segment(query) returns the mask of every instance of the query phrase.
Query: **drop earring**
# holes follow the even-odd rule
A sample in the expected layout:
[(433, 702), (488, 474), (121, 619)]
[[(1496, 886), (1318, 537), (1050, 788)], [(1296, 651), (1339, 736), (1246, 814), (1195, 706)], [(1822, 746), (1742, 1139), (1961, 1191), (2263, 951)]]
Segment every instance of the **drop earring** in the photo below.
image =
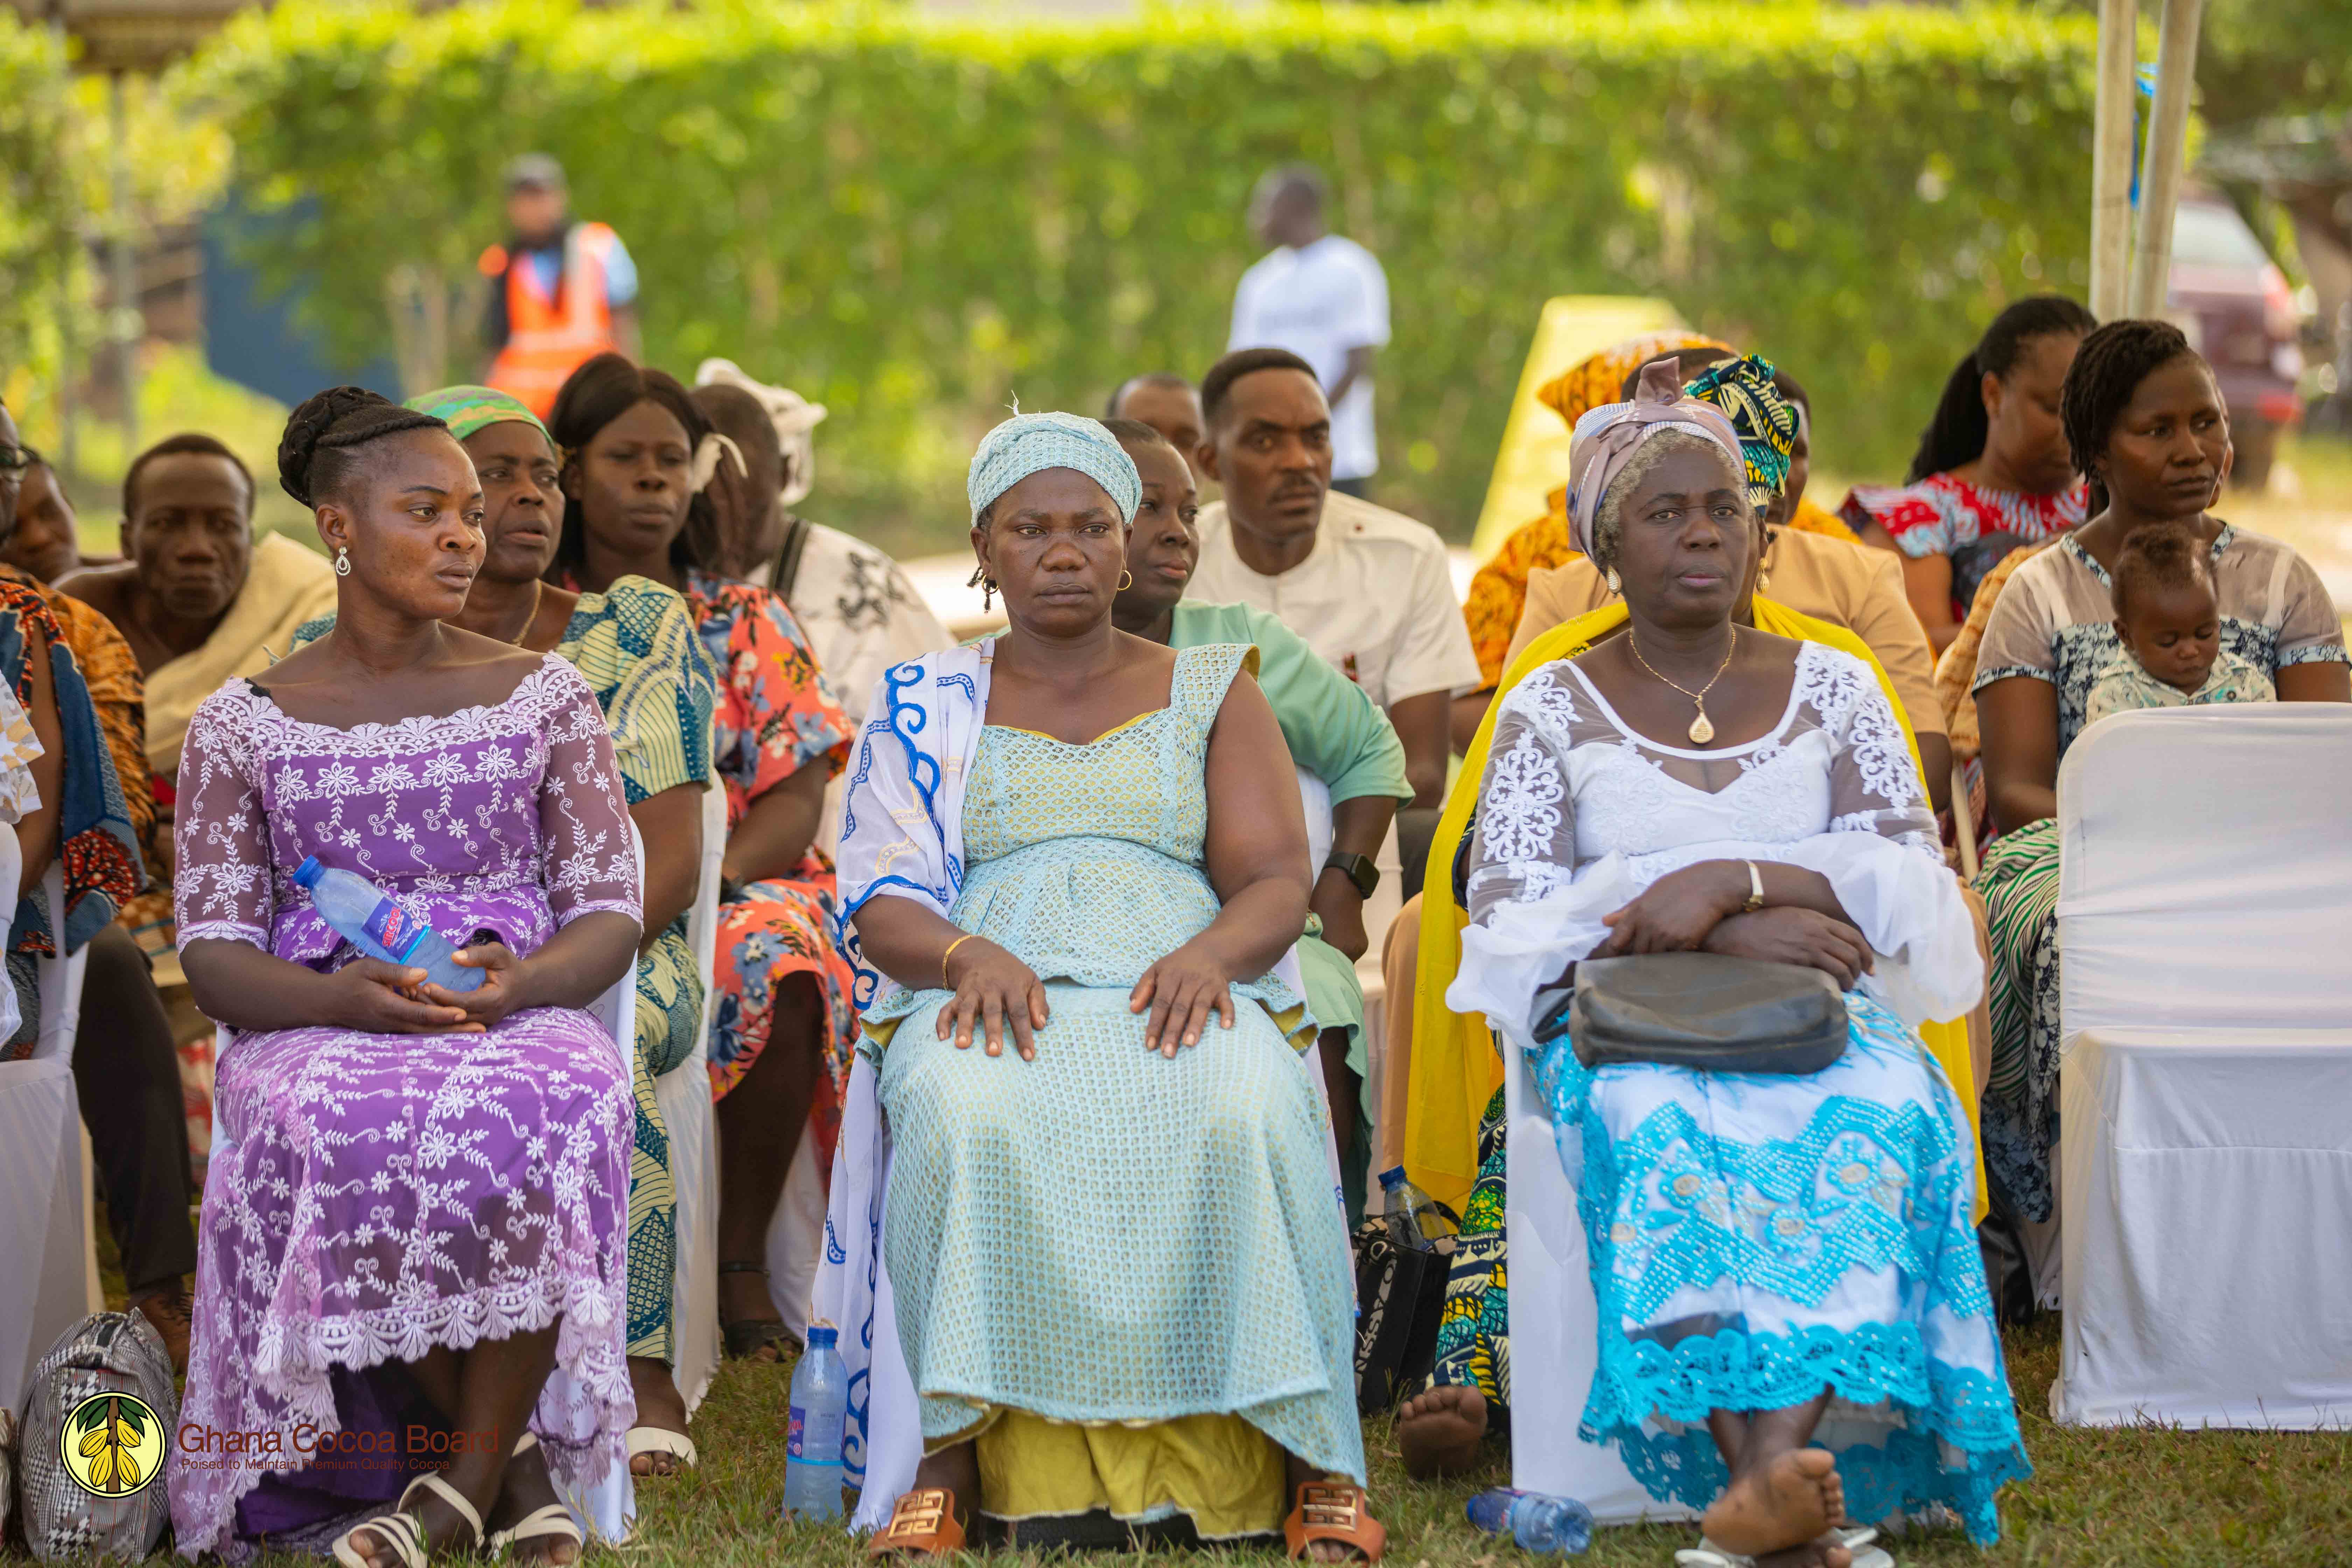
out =
[(983, 590), (983, 613), (988, 613), (992, 604), (992, 596), (997, 585), (994, 580), (987, 576), (984, 566), (976, 565), (973, 573), (967, 582), (967, 586), (982, 586)]
[(1118, 585), (1119, 591), (1125, 591), (1132, 586), (1134, 580), (1130, 571), (1123, 569), (1121, 580)]
[(346, 547), (338, 547), (334, 566), (335, 574), (341, 577), (348, 577), (352, 570)]
[(1612, 566), (1606, 570), (1604, 577), (1609, 591), (1613, 594), (1622, 594), (1622, 581), (1616, 569)]

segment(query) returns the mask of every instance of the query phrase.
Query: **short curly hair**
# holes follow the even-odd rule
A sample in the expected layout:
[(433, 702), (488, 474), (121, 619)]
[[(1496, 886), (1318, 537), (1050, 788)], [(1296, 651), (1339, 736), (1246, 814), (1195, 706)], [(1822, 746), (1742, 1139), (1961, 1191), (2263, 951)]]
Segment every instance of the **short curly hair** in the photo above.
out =
[(1610, 482), (1600, 500), (1594, 521), (1592, 558), (1595, 567), (1604, 572), (1613, 565), (1622, 544), (1622, 522), (1620, 511), (1623, 500), (1664, 457), (1680, 450), (1708, 454), (1738, 477), (1735, 489), (1746, 499), (1745, 473), (1716, 442), (1687, 429), (1667, 427), (1642, 442), (1625, 466)]
[(2107, 323), (2084, 336), (2062, 386), (2060, 410), (2063, 427), (2076, 471), (2095, 477), (2115, 427), (2141, 383), (2155, 371), (2186, 354), (2205, 363), (2176, 325), (2158, 320), (2129, 319)]

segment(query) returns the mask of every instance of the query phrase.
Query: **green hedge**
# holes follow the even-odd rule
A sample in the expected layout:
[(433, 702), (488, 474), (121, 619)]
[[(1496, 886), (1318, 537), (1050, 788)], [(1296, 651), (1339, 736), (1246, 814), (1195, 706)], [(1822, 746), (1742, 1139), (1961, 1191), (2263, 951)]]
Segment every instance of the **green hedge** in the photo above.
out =
[(0, 9), (0, 395), (8, 397), (21, 420), (23, 402), (55, 383), (60, 358), (59, 323), (68, 317), (75, 257), (72, 235), (73, 178), (68, 165), (70, 88), (62, 45), (48, 29), (25, 26), (12, 9)]
[[(382, 346), (388, 270), (422, 264), (464, 291), (478, 248), (499, 235), (498, 171), (514, 152), (544, 147), (566, 161), (580, 212), (614, 224), (642, 265), (648, 354), (677, 370), (719, 352), (827, 404), (816, 510), (950, 535), (971, 441), (1009, 402), (1091, 409), (1122, 374), (1164, 367), (1198, 374), (1222, 349), (1234, 282), (1255, 255), (1242, 210), (1264, 167), (1304, 156), (1333, 175), (1339, 226), (1377, 251), (1391, 276), (1396, 335), (1379, 369), (1385, 494), (1459, 534), (1473, 522), (1539, 304), (1560, 292), (1663, 293), (1694, 321), (1776, 354), (1816, 393), (1823, 460), (1857, 473), (1897, 466), (1953, 360), (2004, 297), (2084, 279), (2093, 27), (2026, 10), (1644, 5), (1335, 7), (1169, 13), (1101, 25), (942, 22), (896, 12), (741, 4), (581, 10), (549, 0), (494, 0), (419, 17), (407, 10), (282, 5), (242, 23), (192, 68), (186, 85), (230, 118), (245, 188), (266, 204), (317, 195), (323, 216), (274, 264), (320, 279), (321, 309), (350, 347)], [(452, 373), (471, 374), (475, 345), (462, 334)]]

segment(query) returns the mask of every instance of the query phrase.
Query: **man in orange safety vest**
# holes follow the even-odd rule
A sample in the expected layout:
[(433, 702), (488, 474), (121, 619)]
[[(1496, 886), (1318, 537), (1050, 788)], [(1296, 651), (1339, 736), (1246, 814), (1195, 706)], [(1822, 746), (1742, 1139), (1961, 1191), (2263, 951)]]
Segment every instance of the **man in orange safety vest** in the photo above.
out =
[(640, 352), (635, 312), (638, 281), (635, 265), (615, 233), (604, 224), (572, 221), (569, 215), (567, 189), (560, 164), (545, 154), (529, 154), (516, 160), (508, 172), (507, 208), (512, 237), (507, 245), (490, 247), (481, 255), (478, 270), (492, 282), (484, 334), (494, 357), (482, 380), (518, 397), (543, 419), (550, 415), (559, 390), (573, 370), (597, 353), (614, 349), (635, 359)]

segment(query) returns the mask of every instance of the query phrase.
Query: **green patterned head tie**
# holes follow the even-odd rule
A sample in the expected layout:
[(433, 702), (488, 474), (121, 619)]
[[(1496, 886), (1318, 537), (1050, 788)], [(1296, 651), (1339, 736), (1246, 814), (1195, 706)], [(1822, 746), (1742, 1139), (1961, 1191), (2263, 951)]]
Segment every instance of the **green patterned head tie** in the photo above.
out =
[(1775, 367), (1762, 357), (1753, 354), (1715, 366), (1685, 387), (1686, 395), (1722, 409), (1738, 435), (1746, 470), (1751, 504), (1760, 510), (1783, 492), (1790, 465), (1790, 457), (1800, 426), (1799, 407), (1782, 397), (1774, 384)]
[(508, 393), (487, 386), (466, 384), (439, 389), (407, 399), (403, 406), (442, 419), (460, 441), (493, 424), (507, 422), (525, 423), (539, 430), (553, 450), (556, 446), (542, 422), (527, 405)]

